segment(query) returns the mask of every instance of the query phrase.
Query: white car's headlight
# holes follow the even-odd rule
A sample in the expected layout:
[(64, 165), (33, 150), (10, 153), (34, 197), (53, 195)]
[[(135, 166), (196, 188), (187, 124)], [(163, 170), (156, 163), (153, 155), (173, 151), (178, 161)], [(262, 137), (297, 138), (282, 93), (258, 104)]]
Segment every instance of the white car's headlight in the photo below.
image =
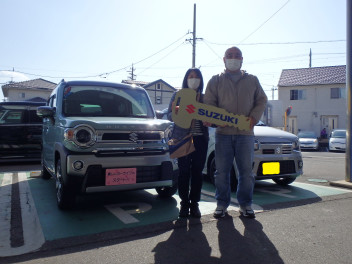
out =
[(64, 136), (66, 141), (71, 141), (76, 145), (81, 148), (86, 148), (90, 147), (95, 144), (96, 140), (97, 139), (95, 130), (91, 127), (87, 125), (79, 125), (73, 128), (67, 129), (66, 128)]
[(254, 151), (256, 151), (260, 149), (260, 141), (256, 139), (255, 138), (254, 145)]

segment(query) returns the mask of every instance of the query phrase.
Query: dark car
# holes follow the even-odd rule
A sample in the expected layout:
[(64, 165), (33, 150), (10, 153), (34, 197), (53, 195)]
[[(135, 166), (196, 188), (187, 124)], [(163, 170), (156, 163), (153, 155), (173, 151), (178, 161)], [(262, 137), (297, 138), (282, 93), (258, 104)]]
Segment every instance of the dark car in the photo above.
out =
[(42, 127), (42, 119), (36, 115), (36, 111), (38, 107), (45, 105), (45, 103), (37, 102), (30, 102), (23, 101), (19, 102), (0, 102), (0, 162), (9, 162), (25, 160), (28, 161), (39, 161), (41, 157), (42, 143), (41, 145)]

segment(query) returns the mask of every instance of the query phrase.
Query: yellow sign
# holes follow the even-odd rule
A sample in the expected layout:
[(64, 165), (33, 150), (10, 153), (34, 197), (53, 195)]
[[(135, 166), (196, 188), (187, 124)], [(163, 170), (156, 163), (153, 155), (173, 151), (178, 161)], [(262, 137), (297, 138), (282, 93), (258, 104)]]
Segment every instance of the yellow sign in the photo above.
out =
[[(172, 118), (176, 125), (185, 129), (190, 128), (193, 119), (204, 121), (213, 124), (221, 126), (233, 126), (238, 128), (241, 130), (250, 130), (250, 119), (243, 115), (237, 115), (230, 113), (225, 110), (221, 108), (205, 104), (200, 103), (196, 101), (196, 93), (194, 90), (187, 88), (189, 89), (182, 89), (177, 92), (174, 102), (172, 112)], [(178, 109), (177, 114), (175, 110), (178, 105)]]
[(268, 163), (263, 163), (262, 166), (263, 171), (263, 175), (275, 175), (280, 174), (280, 163), (278, 162), (266, 162)]

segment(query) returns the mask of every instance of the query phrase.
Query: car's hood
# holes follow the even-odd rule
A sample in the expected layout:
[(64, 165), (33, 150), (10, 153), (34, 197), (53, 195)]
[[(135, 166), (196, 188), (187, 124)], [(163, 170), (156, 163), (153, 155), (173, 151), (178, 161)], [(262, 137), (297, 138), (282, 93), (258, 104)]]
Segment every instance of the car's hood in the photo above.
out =
[(66, 118), (60, 122), (63, 127), (73, 127), (84, 124), (89, 125), (93, 127), (98, 130), (108, 130), (139, 131), (144, 130), (148, 131), (153, 130), (164, 130), (174, 123), (167, 120), (156, 119), (144, 118), (134, 118), (112, 117), (80, 117), (79, 119), (72, 117), (74, 118)]
[(346, 138), (330, 138), (330, 143), (344, 143), (345, 145), (346, 141)]
[(299, 141), (302, 143), (312, 143), (318, 140), (315, 138), (299, 138)]
[(290, 142), (295, 141), (297, 140), (297, 136), (291, 133), (278, 129), (270, 127), (264, 126), (255, 126), (254, 129), (254, 134), (256, 139), (263, 143), (265, 142), (269, 143)]

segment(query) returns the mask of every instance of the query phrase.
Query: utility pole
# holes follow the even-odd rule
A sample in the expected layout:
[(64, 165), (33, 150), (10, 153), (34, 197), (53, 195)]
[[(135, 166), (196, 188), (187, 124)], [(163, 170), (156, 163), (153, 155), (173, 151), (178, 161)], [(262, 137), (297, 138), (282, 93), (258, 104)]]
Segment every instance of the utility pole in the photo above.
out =
[(309, 68), (311, 68), (312, 64), (312, 53), (310, 48), (310, 52), (309, 57), (310, 57), (309, 62)]
[(186, 39), (186, 41), (190, 41), (192, 44), (193, 49), (192, 50), (192, 68), (195, 68), (195, 64), (196, 50), (196, 42), (198, 39), (200, 40), (203, 38), (197, 38), (196, 35), (196, 4), (194, 4), (194, 11), (193, 28), (193, 33), (192, 31), (193, 38), (191, 39)]
[(133, 67), (133, 63), (132, 66), (130, 69), (130, 71), (126, 71), (130, 73), (130, 75), (129, 79), (131, 80), (135, 80), (136, 78), (135, 79), (136, 75), (134, 73), (135, 68)]

